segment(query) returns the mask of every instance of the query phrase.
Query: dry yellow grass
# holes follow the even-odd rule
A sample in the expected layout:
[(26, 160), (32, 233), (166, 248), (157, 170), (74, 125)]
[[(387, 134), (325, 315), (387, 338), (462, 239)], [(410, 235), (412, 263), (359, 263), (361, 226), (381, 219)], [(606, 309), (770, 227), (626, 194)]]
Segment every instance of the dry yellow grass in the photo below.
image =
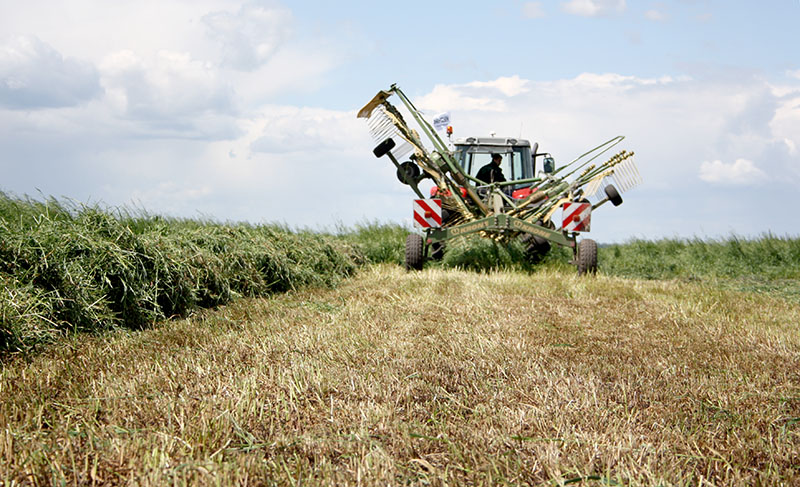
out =
[(644, 282), (609, 278), (579, 279), (569, 274), (481, 274), (436, 270), (409, 274), (392, 265), (369, 268), (334, 290), (304, 290), (261, 300), (246, 300), (151, 330), (74, 339), (32, 359), (4, 364), (0, 377), (0, 481), (6, 485), (26, 484), (241, 485), (331, 484), (346, 485), (449, 484), (771, 485), (800, 483), (800, 306), (787, 301), (676, 282)]

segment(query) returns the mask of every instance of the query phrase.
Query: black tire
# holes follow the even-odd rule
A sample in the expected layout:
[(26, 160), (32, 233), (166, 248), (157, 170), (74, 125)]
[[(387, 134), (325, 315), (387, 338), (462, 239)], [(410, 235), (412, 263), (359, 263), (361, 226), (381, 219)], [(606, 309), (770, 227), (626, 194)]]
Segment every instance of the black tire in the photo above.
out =
[(392, 138), (388, 138), (373, 149), (374, 155), (378, 158), (382, 157), (395, 147), (395, 143)]
[(541, 261), (551, 249), (551, 243), (546, 239), (537, 235), (525, 234), (521, 237), (521, 241), (526, 245), (526, 258), (533, 263), (537, 263)]
[(405, 264), (407, 270), (421, 270), (424, 262), (424, 245), (423, 238), (417, 234), (409, 234), (406, 239), (405, 248)]
[(597, 261), (597, 244), (594, 240), (588, 239), (583, 239), (578, 244), (576, 260), (579, 275), (593, 275), (597, 273), (598, 264)]
[(623, 200), (618, 191), (613, 185), (607, 185), (604, 190), (609, 200), (614, 206), (618, 206), (622, 204)]
[(409, 185), (413, 181), (420, 175), (421, 171), (419, 167), (414, 163), (410, 161), (405, 162), (401, 163), (396, 173), (398, 179), (401, 183)]
[(435, 242), (431, 244), (430, 251), (430, 257), (434, 260), (440, 261), (443, 258), (445, 249), (445, 244), (440, 242)]

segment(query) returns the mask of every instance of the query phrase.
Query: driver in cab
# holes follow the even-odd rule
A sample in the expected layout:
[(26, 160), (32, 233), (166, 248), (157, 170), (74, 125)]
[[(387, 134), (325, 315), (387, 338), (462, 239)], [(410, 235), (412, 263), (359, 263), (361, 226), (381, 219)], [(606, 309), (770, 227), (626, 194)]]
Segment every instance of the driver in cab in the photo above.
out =
[(502, 160), (502, 156), (497, 153), (493, 153), (491, 162), (487, 164), (480, 169), (475, 177), (479, 180), (487, 184), (502, 182), (506, 182), (506, 179), (502, 172), (501, 164)]

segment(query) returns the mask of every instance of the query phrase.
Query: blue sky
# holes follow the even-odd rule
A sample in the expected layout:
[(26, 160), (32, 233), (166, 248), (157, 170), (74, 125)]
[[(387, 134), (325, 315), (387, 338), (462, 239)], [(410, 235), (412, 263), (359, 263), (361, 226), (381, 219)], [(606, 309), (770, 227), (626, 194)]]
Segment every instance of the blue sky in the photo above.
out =
[(154, 213), (228, 221), (281, 222), (300, 227), (325, 228), (375, 220), (408, 223), (413, 193), (397, 181), (387, 161), (373, 159), (367, 128), (354, 113), (379, 90), (397, 82), (427, 115), (450, 111), (457, 136), (499, 134), (530, 138), (563, 162), (618, 134), (628, 136), (621, 147), (633, 151), (645, 183), (627, 193), (622, 207), (599, 209), (593, 220), (593, 238), (608, 242), (632, 238), (756, 236), (769, 231), (779, 235), (799, 235), (800, 221), (792, 205), (800, 189), (800, 0), (775, 0), (767, 2), (585, 0), (478, 2), (361, 2), (200, 0), (160, 1), (32, 0), (24, 3), (0, 0), (0, 190), (18, 195), (53, 196), (112, 206), (136, 206)]

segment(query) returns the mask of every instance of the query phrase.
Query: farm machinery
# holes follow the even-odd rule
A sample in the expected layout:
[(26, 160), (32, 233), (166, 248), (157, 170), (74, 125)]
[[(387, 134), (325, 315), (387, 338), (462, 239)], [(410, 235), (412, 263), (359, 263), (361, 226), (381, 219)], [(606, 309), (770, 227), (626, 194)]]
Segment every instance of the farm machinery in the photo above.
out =
[[(597, 243), (589, 238), (578, 239), (579, 234), (590, 231), (591, 213), (607, 201), (618, 207), (622, 202), (621, 193), (640, 183), (641, 179), (631, 152), (623, 150), (600, 162), (596, 161), (623, 140), (624, 136), (617, 136), (582, 154), (567, 164), (557, 168), (553, 157), (548, 153), (539, 151), (538, 143), (516, 138), (472, 137), (449, 141), (452, 128), (447, 126), (448, 144), (396, 84), (387, 90), (378, 92), (358, 113), (358, 117), (367, 119), (371, 134), (378, 144), (372, 151), (377, 158), (387, 156), (396, 167), (398, 180), (412, 188), (417, 197), (413, 202), (414, 223), (423, 232), (409, 234), (405, 243), (405, 264), (408, 269), (420, 270), (427, 258), (440, 258), (448, 241), (467, 236), (478, 236), (506, 244), (516, 239), (522, 240), (530, 257), (537, 258), (547, 253), (553, 244), (571, 248), (579, 274), (594, 274), (597, 269)], [(497, 156), (504, 177), (495, 182), (478, 179), (480, 169)], [(424, 180), (431, 180), (433, 185), (427, 198), (419, 187)], [(400, 100), (398, 107), (389, 101), (393, 96)], [(537, 173), (537, 159), (543, 163)], [(562, 213), (559, 221), (557, 213), (560, 209)]]

